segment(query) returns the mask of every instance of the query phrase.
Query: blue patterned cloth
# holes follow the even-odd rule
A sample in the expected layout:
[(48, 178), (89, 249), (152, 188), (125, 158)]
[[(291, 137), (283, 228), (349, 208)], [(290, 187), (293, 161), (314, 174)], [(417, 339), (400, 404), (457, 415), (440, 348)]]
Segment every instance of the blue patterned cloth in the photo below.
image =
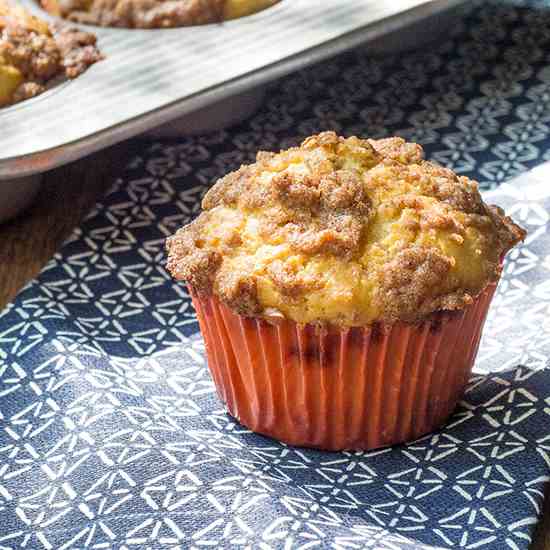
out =
[[(499, 185), (550, 158), (550, 14), (541, 1), (478, 5), (446, 41), (412, 54), (375, 59), (364, 48), (282, 80), (271, 89), (264, 109), (248, 122), (230, 130), (169, 143), (133, 142), (134, 155), (105, 197), (42, 272), (0, 316), (0, 549), (231, 548), (278, 549), (447, 548), (526, 549), (538, 522), (550, 463), (550, 328), (549, 235), (550, 187), (544, 184), (550, 170), (530, 176), (530, 181)], [(215, 178), (253, 158), (257, 148), (279, 149), (321, 129), (375, 136), (399, 134), (424, 144), (428, 157), (481, 181), (491, 200), (504, 206), (530, 232), (526, 244), (511, 253), (490, 314), (474, 374), (462, 404), (444, 430), (409, 444), (368, 453), (328, 453), (292, 448), (247, 431), (227, 415), (217, 397), (205, 364), (203, 345), (185, 287), (173, 283), (165, 270), (164, 239), (198, 213), (200, 197)]]

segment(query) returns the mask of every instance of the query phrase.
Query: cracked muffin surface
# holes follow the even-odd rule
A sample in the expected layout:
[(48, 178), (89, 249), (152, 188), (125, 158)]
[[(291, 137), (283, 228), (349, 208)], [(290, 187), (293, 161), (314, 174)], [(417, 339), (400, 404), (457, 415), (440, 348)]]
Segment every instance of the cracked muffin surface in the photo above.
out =
[(417, 321), (436, 311), (465, 308), (491, 282), (498, 279), (504, 254), (526, 234), (497, 207), (485, 205), (474, 181), (425, 160), (421, 146), (396, 138), (376, 140), (340, 137), (330, 131), (306, 139), (299, 147), (276, 153), (259, 152), (256, 162), (221, 178), (205, 196), (201, 215), (167, 240), (168, 268), (174, 278), (185, 281), (198, 293), (215, 295), (240, 315), (271, 319), (284, 318), (301, 323), (331, 323), (344, 326), (363, 326), (374, 322)]
[(267, 8), (279, 2), (281, 0), (40, 0), (43, 7), (50, 13), (76, 22), (109, 27), (140, 28), (164, 28), (190, 26), (203, 24), (216, 23), (249, 15)]
[(84, 72), (90, 65), (103, 58), (97, 49), (94, 35), (80, 30), (62, 27), (54, 27), (35, 17), (19, 6), (0, 0), (0, 107), (16, 103), (42, 93), (49, 85), (67, 78), (74, 78)]

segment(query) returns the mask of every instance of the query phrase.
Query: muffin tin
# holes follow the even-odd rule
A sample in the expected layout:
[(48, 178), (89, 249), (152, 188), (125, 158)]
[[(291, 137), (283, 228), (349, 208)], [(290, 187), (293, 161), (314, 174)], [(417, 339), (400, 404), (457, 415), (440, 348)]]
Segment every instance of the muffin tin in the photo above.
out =
[[(259, 99), (251, 90), (283, 75), (366, 42), (375, 40), (430, 17), (440, 17), (466, 0), (398, 0), (391, 2), (356, 0), (326, 0), (321, 3), (308, 0), (282, 0), (279, 4), (251, 16), (221, 24), (162, 30), (135, 30), (86, 27), (97, 35), (99, 46), (106, 58), (75, 80), (56, 87), (43, 95), (0, 111), (0, 221), (15, 210), (7, 203), (18, 196), (12, 188), (9, 194), (1, 192), (9, 185), (29, 189), (21, 178), (35, 175), (76, 159), (120, 141), (169, 123), (168, 132), (173, 135), (191, 125), (189, 119), (174, 125), (174, 120), (202, 109), (193, 121), (201, 130), (233, 120), (230, 114), (234, 111), (249, 112)], [(53, 20), (31, 0), (20, 0), (28, 9), (46, 19)], [(212, 105), (221, 122), (211, 121), (207, 107)]]

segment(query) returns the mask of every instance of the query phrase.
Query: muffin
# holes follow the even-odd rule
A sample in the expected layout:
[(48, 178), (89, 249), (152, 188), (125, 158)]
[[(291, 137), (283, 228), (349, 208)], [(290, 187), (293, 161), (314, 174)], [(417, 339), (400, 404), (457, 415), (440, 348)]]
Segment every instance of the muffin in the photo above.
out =
[(483, 203), (476, 182), (423, 159), (422, 147), (399, 138), (377, 140), (340, 137), (330, 131), (306, 139), (299, 147), (276, 153), (259, 152), (256, 162), (221, 178), (204, 197), (200, 216), (167, 240), (168, 269), (175, 279), (187, 282), (205, 341), (208, 363), (219, 395), (235, 418), (253, 430), (291, 444), (329, 449), (370, 449), (411, 440), (440, 427), (452, 412), (465, 387), (476, 354), (485, 317), (500, 274), (504, 254), (526, 235), (501, 209)]
[(40, 94), (49, 86), (66, 78), (74, 78), (84, 72), (90, 65), (103, 58), (96, 47), (96, 40), (93, 34), (70, 28), (55, 28), (25, 11), (22, 7), (0, 0), (0, 108)]
[(280, 0), (62, 0), (41, 0), (42, 6), (51, 14), (63, 17), (75, 22), (112, 27), (139, 28), (162, 28), (179, 27), (215, 23), (248, 15), (260, 11), (275, 4)]

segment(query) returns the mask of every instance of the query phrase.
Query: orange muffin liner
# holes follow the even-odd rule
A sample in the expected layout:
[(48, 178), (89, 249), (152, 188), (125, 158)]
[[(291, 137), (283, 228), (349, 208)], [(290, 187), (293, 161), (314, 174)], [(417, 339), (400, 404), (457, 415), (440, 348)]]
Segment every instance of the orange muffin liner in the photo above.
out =
[(191, 293), (205, 342), (208, 364), (219, 396), (226, 403), (229, 413), (251, 430), (293, 445), (333, 450), (368, 450), (413, 440), (442, 426), (456, 407), (466, 385), (476, 356), (485, 318), (497, 284), (490, 284), (475, 300), (473, 304), (462, 310), (437, 312), (424, 321), (416, 324), (400, 322), (389, 324), (378, 323), (364, 328), (323, 327), (311, 324), (301, 325), (289, 320), (274, 323), (238, 315), (214, 297)]

